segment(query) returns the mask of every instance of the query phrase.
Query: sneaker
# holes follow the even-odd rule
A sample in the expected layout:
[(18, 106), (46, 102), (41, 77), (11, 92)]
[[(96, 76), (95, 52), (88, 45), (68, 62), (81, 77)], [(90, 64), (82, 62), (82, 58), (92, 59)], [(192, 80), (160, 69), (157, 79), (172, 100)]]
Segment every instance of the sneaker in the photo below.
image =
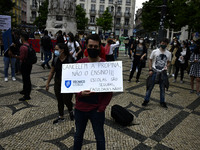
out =
[(142, 106), (147, 106), (147, 105), (149, 101), (144, 101), (142, 104)]
[(4, 79), (5, 82), (8, 82), (8, 78), (6, 76)]
[(130, 83), (132, 81), (130, 79), (126, 82)]
[(172, 74), (172, 78), (173, 77), (176, 75)]
[(140, 82), (137, 78), (136, 81), (136, 83), (139, 83)]
[(69, 111), (69, 115), (72, 122), (74, 119), (74, 114), (72, 110), (70, 113)]
[(53, 124), (56, 124), (60, 122), (64, 121), (64, 118), (59, 118), (55, 120), (54, 119)]
[(184, 83), (182, 79), (180, 82), (182, 85)]
[(160, 103), (161, 107), (168, 108), (165, 102), (162, 102)]
[(11, 78), (13, 79), (11, 80), (16, 81), (16, 78), (14, 77)]
[(190, 93), (194, 93), (194, 90), (190, 90)]
[(40, 60), (40, 62), (45, 62), (42, 60)]
[(176, 83), (176, 80), (175, 79), (171, 82)]
[(29, 97), (25, 97), (25, 96), (21, 98), (20, 97), (19, 101), (24, 101), (32, 99)]

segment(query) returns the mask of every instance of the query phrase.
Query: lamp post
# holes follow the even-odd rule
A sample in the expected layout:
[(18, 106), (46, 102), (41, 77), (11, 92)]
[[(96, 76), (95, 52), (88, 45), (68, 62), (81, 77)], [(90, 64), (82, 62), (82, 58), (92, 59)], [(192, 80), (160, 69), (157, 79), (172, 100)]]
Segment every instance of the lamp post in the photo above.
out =
[(158, 40), (162, 40), (160, 39), (164, 38), (164, 22), (166, 18), (166, 12), (167, 4), (167, 0), (163, 0), (163, 5), (160, 7), (162, 7), (161, 16), (160, 24), (159, 29), (158, 36)]
[(114, 24), (113, 29), (114, 31), (113, 32), (115, 37), (116, 24), (116, 9), (118, 5), (117, 1), (115, 1), (112, 7), (112, 13), (114, 9)]

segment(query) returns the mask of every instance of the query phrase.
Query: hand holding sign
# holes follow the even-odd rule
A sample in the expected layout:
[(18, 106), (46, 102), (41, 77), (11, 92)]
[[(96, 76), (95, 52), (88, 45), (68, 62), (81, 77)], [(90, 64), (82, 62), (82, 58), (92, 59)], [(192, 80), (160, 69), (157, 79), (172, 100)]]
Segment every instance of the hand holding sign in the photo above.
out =
[(122, 66), (122, 61), (115, 61), (113, 62), (105, 62), (85, 63), (67, 64), (63, 64), (62, 69), (62, 78), (61, 89), (61, 93), (78, 93), (82, 91), (85, 91), (81, 94), (91, 94), (91, 92), (122, 92), (123, 90)]

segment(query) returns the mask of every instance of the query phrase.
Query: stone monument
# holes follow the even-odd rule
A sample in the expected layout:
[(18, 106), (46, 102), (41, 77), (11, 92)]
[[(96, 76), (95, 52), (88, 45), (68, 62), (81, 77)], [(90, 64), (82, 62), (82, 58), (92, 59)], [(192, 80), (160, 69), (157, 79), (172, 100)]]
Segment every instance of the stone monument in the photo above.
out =
[(67, 33), (70, 32), (74, 33), (73, 34), (77, 33), (77, 26), (75, 18), (76, 9), (76, 5), (75, 0), (49, 0), (48, 11), (48, 16), (46, 24), (46, 29), (54, 35), (60, 30)]

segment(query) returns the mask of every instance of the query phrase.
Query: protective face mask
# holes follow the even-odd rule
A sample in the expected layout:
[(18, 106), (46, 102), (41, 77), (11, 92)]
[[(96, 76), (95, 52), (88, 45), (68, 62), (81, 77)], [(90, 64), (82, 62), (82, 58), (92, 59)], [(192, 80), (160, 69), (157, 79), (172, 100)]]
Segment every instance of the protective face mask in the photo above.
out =
[(175, 47), (177, 44), (178, 43), (174, 43)]
[(60, 52), (57, 50), (54, 51), (55, 56), (60, 56)]
[(21, 37), (19, 40), (20, 43), (22, 43)]
[(140, 43), (143, 43), (143, 40), (139, 40)]
[(164, 51), (167, 46), (165, 45), (164, 45), (160, 45), (160, 46)]
[(70, 38), (69, 37), (65, 38), (67, 39), (68, 42)]
[(97, 58), (98, 57), (100, 53), (100, 49), (90, 48), (87, 49), (89, 57), (93, 58)]

